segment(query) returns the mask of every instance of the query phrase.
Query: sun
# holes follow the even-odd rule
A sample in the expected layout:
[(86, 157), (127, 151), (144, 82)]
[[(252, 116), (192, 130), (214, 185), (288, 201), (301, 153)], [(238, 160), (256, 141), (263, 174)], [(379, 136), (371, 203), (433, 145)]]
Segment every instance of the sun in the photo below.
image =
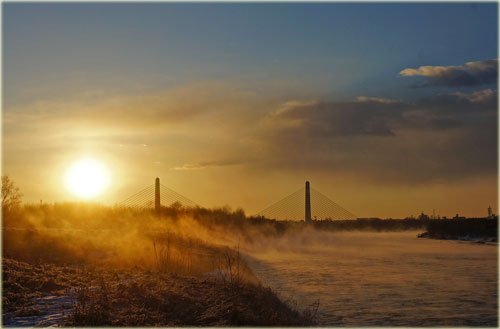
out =
[(79, 198), (88, 199), (98, 196), (105, 190), (109, 183), (109, 174), (105, 166), (100, 162), (90, 158), (86, 158), (74, 162), (68, 169), (65, 176), (65, 182), (66, 188)]

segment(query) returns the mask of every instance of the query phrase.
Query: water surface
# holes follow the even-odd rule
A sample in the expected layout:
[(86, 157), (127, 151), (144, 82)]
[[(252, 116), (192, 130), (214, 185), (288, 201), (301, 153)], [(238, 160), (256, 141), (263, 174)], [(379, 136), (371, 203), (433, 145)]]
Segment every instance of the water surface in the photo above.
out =
[(497, 246), (454, 241), (423, 239), (416, 238), (417, 232), (390, 233), (360, 232), (338, 233), (312, 232), (292, 235), (277, 241), (264, 243), (248, 251), (251, 256), (249, 262), (252, 269), (265, 284), (270, 286), (284, 299), (294, 300), (299, 308), (305, 308), (319, 299), (319, 321), (321, 325), (336, 326), (497, 326), (498, 299)]

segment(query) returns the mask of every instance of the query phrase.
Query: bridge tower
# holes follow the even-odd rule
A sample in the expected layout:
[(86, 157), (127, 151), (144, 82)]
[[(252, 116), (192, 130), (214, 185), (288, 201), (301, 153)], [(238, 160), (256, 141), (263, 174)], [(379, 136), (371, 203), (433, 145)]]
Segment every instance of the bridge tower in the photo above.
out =
[(311, 223), (311, 211), (310, 192), (310, 185), (309, 181), (306, 181), (305, 184), (305, 222), (307, 223)]
[(157, 177), (155, 180), (155, 210), (158, 215), (160, 212), (161, 207), (160, 196), (160, 179)]

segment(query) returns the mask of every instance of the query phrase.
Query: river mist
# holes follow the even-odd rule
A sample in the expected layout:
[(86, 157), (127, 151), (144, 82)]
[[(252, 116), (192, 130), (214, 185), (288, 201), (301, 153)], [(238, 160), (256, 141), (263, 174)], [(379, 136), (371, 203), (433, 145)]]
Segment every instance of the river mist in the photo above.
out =
[(288, 234), (279, 239), (269, 240), (248, 248), (248, 262), (255, 273), (264, 283), (276, 290), (283, 299), (287, 299), (301, 308), (308, 307), (319, 300), (318, 316), (320, 325), (335, 326), (498, 326), (498, 297), (497, 246), (445, 240), (420, 239), (416, 237), (419, 232), (413, 231), (384, 233), (370, 232), (341, 232), (335, 233), (306, 230), (295, 234)]

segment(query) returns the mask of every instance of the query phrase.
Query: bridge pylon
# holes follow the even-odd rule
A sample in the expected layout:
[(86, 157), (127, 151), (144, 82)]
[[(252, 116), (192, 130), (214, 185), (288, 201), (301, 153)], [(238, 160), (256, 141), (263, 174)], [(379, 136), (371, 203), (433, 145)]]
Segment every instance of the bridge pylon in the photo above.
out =
[(161, 206), (160, 187), (160, 179), (157, 177), (155, 180), (155, 211), (158, 215), (161, 211)]
[(306, 181), (305, 184), (305, 222), (307, 223), (311, 223), (312, 220), (311, 215), (311, 208), (310, 189), (310, 185), (309, 181)]

